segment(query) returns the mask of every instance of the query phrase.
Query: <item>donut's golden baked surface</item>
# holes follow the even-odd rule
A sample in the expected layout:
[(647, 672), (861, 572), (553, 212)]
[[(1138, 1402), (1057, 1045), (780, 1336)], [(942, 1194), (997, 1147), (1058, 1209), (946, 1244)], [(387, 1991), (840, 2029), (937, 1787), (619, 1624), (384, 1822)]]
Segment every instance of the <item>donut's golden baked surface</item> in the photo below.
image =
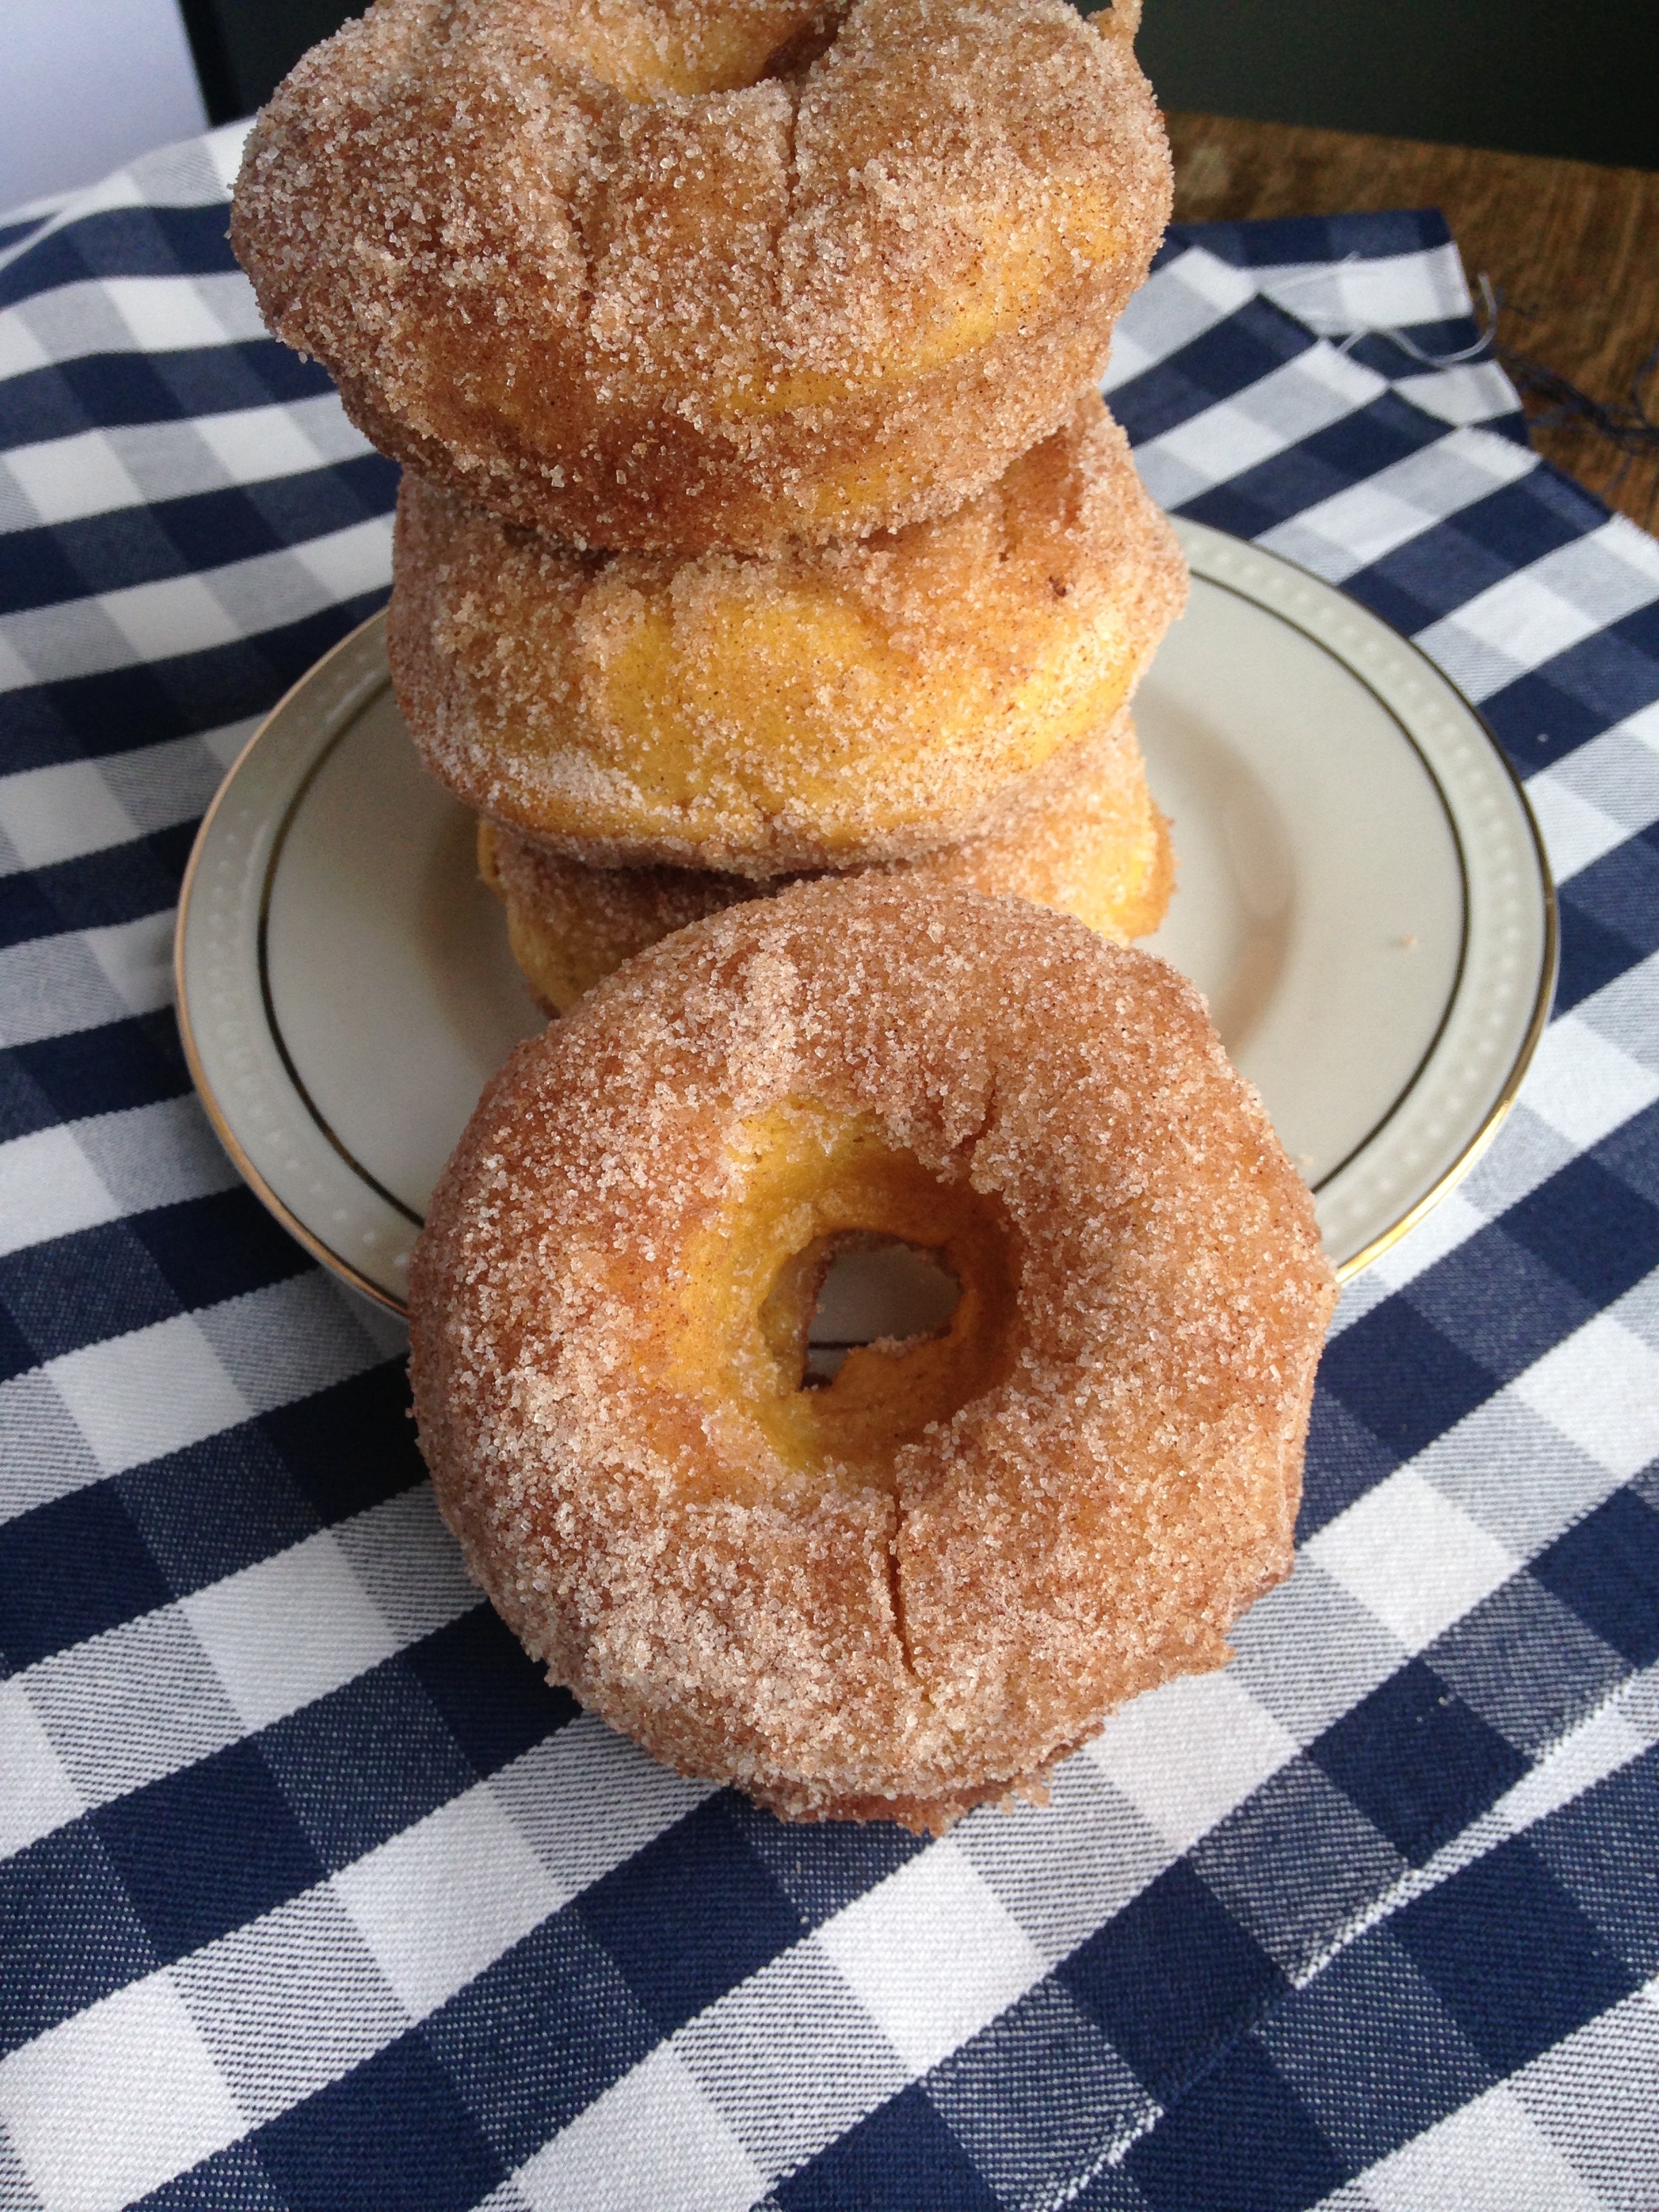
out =
[[(993, 827), (974, 837), (888, 867), (926, 880), (958, 883), (990, 896), (1018, 896), (1073, 915), (1102, 934), (1121, 943), (1155, 931), (1167, 909), (1176, 873), (1167, 825), (1151, 799), (1135, 732), (1126, 711), (1098, 738), (1080, 740), (1032, 773), (1002, 805)], [(479, 873), (503, 901), (514, 955), (533, 993), (548, 1012), (562, 1012), (625, 960), (673, 931), (724, 908), (784, 889), (785, 882), (665, 866), (600, 870), (542, 848), (482, 817), (478, 835)]]
[[(1251, 1091), (1229, 1069), (1194, 994), (1167, 968), (1025, 902), (867, 878), (818, 882), (710, 917), (646, 952), (512, 1060), (487, 1092), (439, 1188), (411, 1269), (412, 1368), (422, 1440), (444, 1510), (498, 1609), (556, 1680), (659, 1756), (799, 1818), (882, 1816), (940, 1827), (973, 1803), (1034, 1780), (1123, 1699), (1175, 1674), (1218, 1665), (1234, 1614), (1287, 1571), (1313, 1372), (1334, 1292), (1309, 1200)], [(829, 1255), (866, 1237), (896, 1237), (940, 1254), (963, 1294), (943, 1334), (855, 1352), (828, 1389), (801, 1389), (805, 1324)]]
[(467, 805), (577, 859), (618, 866), (661, 860), (763, 876), (906, 856), (972, 834), (1014, 780), (1113, 720), (1185, 599), (1188, 571), (1171, 527), (1139, 484), (1122, 434), (1093, 391), (1075, 399), (1061, 430), (1013, 462), (996, 484), (948, 517), (863, 541), (758, 556), (580, 555), (470, 508), (410, 476), (400, 495), (388, 643), (400, 703), (428, 767)]
[(1146, 270), (1169, 213), (1171, 173), (1160, 119), (1125, 35), (1102, 34), (1057, 0), (381, 0), (300, 62), (254, 125), (234, 196), (232, 237), (271, 329), (330, 368), (355, 418), (381, 448), (500, 513), (582, 546), (700, 550), (855, 535), (951, 510), (1063, 420), (1069, 395), (1100, 375), (1113, 322)]

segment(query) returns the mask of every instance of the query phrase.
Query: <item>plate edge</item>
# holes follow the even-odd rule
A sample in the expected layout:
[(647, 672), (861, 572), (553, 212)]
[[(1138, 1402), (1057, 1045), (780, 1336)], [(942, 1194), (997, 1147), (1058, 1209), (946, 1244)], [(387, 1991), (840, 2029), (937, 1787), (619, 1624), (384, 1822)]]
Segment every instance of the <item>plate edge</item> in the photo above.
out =
[[(1245, 549), (1253, 556), (1322, 586), (1373, 622), (1425, 666), (1468, 713), (1503, 771), (1529, 837), (1543, 901), (1543, 944), (1532, 1012), (1513, 1060), (1481, 1123), (1458, 1156), (1395, 1222), (1344, 1261), (1333, 1263), (1339, 1283), (1346, 1284), (1402, 1239), (1469, 1173), (1491, 1145), (1516, 1101), (1549, 1019), (1559, 975), (1559, 929), (1557, 888), (1541, 832), (1522, 779), (1489, 720), (1455, 680), (1406, 632), (1363, 601), (1279, 553), (1190, 517), (1171, 516), (1190, 565), (1208, 581), (1220, 583), (1226, 580), (1208, 575), (1195, 557), (1188, 532)], [(1292, 614), (1281, 617), (1300, 629)]]
[(386, 623), (382, 608), (356, 626), (301, 675), (259, 722), (222, 776), (198, 828), (182, 877), (173, 932), (173, 965), (175, 1015), (190, 1078), (216, 1137), (250, 1190), (276, 1219), (312, 1256), (353, 1288), (392, 1315), (407, 1321), (408, 1305), (330, 1247), (295, 1213), (257, 1168), (234, 1131), (208, 1076), (191, 1016), (186, 977), (186, 941), (192, 896), (209, 838), (238, 771), (280, 714), (329, 663), (356, 644), (367, 632)]

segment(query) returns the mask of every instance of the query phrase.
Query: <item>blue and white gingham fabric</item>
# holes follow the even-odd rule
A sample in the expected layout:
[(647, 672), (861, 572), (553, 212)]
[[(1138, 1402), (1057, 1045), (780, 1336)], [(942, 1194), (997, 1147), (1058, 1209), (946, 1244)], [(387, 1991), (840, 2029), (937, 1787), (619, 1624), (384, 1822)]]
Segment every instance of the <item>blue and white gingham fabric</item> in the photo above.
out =
[(323, 376), (265, 337), (224, 236), (235, 134), (218, 133), (0, 234), (0, 2207), (94, 2212), (133, 2203), (203, 2212), (738, 2212), (1340, 2208), (1340, 2212), (1646, 2212), (1659, 2189), (1659, 548), (1532, 455), (1511, 389), (1489, 363), (1432, 366), (1474, 337), (1463, 275), (1439, 217), (1420, 214), (1176, 231), (1122, 327), (1109, 388), (1156, 495), (1333, 577), (1417, 638), (1480, 704), (1526, 777), (1563, 884), (1559, 1011), (1510, 1122), (1475, 1175), (1346, 1294), (1322, 1374), (1297, 1574), (1245, 1621), (1232, 1669), (1142, 1699), (1060, 1772), (1049, 1809), (979, 1814), (928, 1846), (889, 1827), (799, 1829), (657, 1768), (538, 1679), (463, 1577), (422, 1475), (394, 1335), (323, 1277), (237, 1183), (191, 1097), (168, 1002), (171, 910), (197, 817), (255, 719), (386, 591), (395, 473), (346, 426)]

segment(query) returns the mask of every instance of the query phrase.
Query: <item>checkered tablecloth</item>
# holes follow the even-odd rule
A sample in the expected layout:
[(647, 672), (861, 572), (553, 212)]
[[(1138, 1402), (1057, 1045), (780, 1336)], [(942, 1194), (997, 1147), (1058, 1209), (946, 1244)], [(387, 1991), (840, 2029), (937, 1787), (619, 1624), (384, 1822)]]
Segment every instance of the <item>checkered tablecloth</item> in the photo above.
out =
[(1423, 214), (1176, 231), (1122, 327), (1109, 388), (1157, 496), (1334, 578), (1419, 640), (1482, 707), (1526, 778), (1562, 884), (1565, 957), (1558, 1013), (1516, 1110), (1476, 1174), (1346, 1295), (1322, 1373), (1297, 1573), (1243, 1624), (1234, 1667), (1142, 1699), (1060, 1771), (1049, 1809), (981, 1813), (928, 1846), (889, 1827), (797, 1829), (659, 1769), (538, 1679), (461, 1574), (416, 1456), (396, 1334), (321, 1275), (238, 1184), (191, 1095), (168, 1000), (171, 911), (197, 817), (257, 717), (386, 591), (395, 473), (348, 428), (323, 376), (265, 337), (225, 240), (234, 133), (169, 151), (0, 237), (0, 2206), (91, 2212), (137, 2202), (200, 2212), (966, 2208), (1339, 2208), (1344, 2212), (1652, 2212), (1659, 2179), (1659, 547), (1536, 459), (1502, 374), (1471, 358), (1468, 289), (1440, 219)]

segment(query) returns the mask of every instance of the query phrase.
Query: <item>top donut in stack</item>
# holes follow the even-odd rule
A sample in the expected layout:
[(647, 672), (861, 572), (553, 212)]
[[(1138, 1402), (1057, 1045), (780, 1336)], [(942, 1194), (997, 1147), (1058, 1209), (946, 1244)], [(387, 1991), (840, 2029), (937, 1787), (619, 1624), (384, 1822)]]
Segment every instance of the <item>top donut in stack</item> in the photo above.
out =
[(1147, 267), (1170, 210), (1169, 151), (1120, 6), (1103, 33), (1054, 0), (384, 0), (299, 64), (253, 128), (236, 193), (232, 235), (273, 331), (325, 362), (365, 433), (405, 464), (390, 643), (401, 698), (429, 766), (509, 835), (589, 867), (664, 864), (769, 880), (787, 871), (909, 861), (996, 829), (1047, 763), (1108, 736), (1185, 589), (1181, 557), (1095, 392), (1117, 315)]

